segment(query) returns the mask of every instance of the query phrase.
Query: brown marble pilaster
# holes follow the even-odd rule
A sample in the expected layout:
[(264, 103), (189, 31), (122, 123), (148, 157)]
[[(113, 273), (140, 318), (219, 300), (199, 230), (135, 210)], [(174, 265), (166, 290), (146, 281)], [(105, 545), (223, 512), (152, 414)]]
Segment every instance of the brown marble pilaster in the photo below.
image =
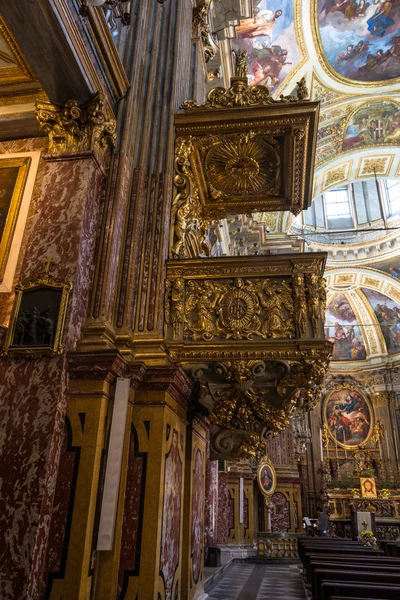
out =
[(116, 378), (127, 373), (127, 364), (116, 351), (97, 353), (98, 354), (73, 353), (68, 356), (68, 368), (70, 380), (68, 392), (67, 411), (67, 421), (71, 436), (70, 447), (74, 449), (78, 456), (73, 478), (71, 483), (69, 514), (63, 538), (63, 555), (60, 572), (49, 574), (46, 591), (49, 599), (71, 598), (71, 600), (85, 600), (91, 593), (93, 573), (91, 569), (98, 559), (93, 548), (93, 538), (96, 509), (99, 505), (99, 483), (106, 437), (109, 424), (112, 387)]
[(205, 498), (206, 461), (209, 421), (196, 415), (187, 427), (185, 474), (185, 480), (182, 559), (182, 600), (195, 600), (204, 594), (204, 532)]
[(182, 555), (186, 429), (192, 383), (179, 368), (171, 367), (148, 367), (146, 373), (135, 394), (132, 416), (127, 480), (123, 515), (124, 523), (122, 536), (117, 600), (134, 600), (138, 597), (171, 600), (182, 597)]

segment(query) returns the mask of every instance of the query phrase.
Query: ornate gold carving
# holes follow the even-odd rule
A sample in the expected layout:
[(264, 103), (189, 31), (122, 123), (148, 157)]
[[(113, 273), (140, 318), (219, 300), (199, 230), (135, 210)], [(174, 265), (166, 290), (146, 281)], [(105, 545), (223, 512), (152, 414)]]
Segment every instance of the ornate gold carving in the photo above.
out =
[(320, 319), (323, 324), (325, 323), (326, 302), (327, 300), (326, 279), (323, 277), (319, 277), (318, 282), (318, 293), (319, 299), (320, 315)]
[(360, 175), (362, 176), (371, 174), (386, 175), (388, 158), (386, 157), (384, 158), (380, 158), (364, 159)]
[(41, 128), (49, 137), (49, 153), (54, 154), (72, 152), (94, 151), (100, 160), (104, 160), (106, 152), (115, 145), (116, 135), (116, 122), (111, 109), (106, 102), (104, 93), (97, 93), (90, 101), (80, 106), (73, 100), (69, 100), (63, 106), (51, 104), (50, 102), (36, 102), (36, 116)]
[(201, 213), (201, 206), (193, 175), (189, 158), (193, 150), (193, 146), (191, 138), (187, 139), (177, 138), (176, 145), (174, 165), (175, 171), (174, 184), (178, 191), (174, 199), (172, 207), (172, 219), (173, 225), (172, 246), (171, 250), (173, 258), (194, 258), (203, 252), (208, 253), (206, 246), (203, 244), (207, 222)]
[(323, 187), (328, 187), (334, 184), (339, 183), (345, 180), (346, 180), (346, 166), (341, 166), (334, 169), (332, 170), (327, 173), (325, 181), (325, 186)]
[(199, 0), (193, 10), (193, 34), (199, 36), (202, 44), (205, 63), (210, 61), (218, 52), (219, 48), (211, 32), (209, 25), (209, 9), (211, 0)]
[[(251, 339), (255, 336), (274, 339), (293, 338), (295, 334), (293, 319), (293, 302), (291, 284), (286, 280), (245, 280), (236, 277), (234, 280), (204, 281), (187, 280), (185, 301), (180, 294), (176, 300), (171, 293), (171, 306), (166, 305), (166, 324), (172, 324), (172, 315), (178, 311), (182, 314), (182, 302), (184, 302), (185, 323), (184, 338), (209, 341), (218, 335), (222, 339)], [(175, 283), (184, 281), (180, 279), (167, 283), (167, 289), (172, 291)], [(174, 339), (177, 339), (177, 330), (174, 329)]]
[(392, 393), (388, 391), (378, 391), (371, 394), (371, 398), (373, 403), (375, 407), (381, 407), (393, 405), (394, 402)]
[(325, 422), (322, 426), (322, 439), (323, 447), (327, 448), (330, 439), (329, 428), (327, 424)]
[[(0, 355), (23, 356), (29, 358), (34, 358), (38, 356), (53, 356), (61, 354), (63, 350), (62, 340), (67, 310), (69, 295), (73, 287), (71, 281), (62, 281), (52, 276), (49, 272), (49, 266), (54, 261), (50, 258), (47, 262), (44, 270), (40, 272), (35, 280), (30, 281), (25, 285), (19, 284), (15, 287), (16, 297), (5, 342), (4, 348), (0, 353)], [(18, 333), (19, 324), (27, 317), (23, 311), (20, 315), (20, 309), (24, 292), (33, 292), (36, 288), (41, 291), (47, 290), (59, 290), (61, 293), (56, 323), (50, 322), (52, 334), (51, 343), (45, 344), (37, 343), (30, 345), (17, 345), (14, 340)], [(43, 318), (47, 319), (46, 314), (40, 315), (35, 305), (32, 310), (36, 313), (35, 319)], [(29, 327), (32, 326), (30, 322)]]
[(376, 448), (377, 446), (378, 448), (380, 441), (385, 439), (383, 425), (379, 419), (378, 419), (375, 424), (372, 432), (371, 439), (375, 444)]
[(220, 87), (214, 88), (208, 93), (206, 103), (199, 105), (196, 101), (192, 100), (185, 101), (180, 107), (186, 111), (196, 109), (215, 109), (231, 107), (258, 106), (267, 106), (272, 104), (287, 103), (293, 103), (307, 100), (309, 94), (306, 85), (306, 81), (304, 76), (297, 84), (298, 88), (297, 97), (290, 95), (287, 96), (281, 95), (279, 100), (275, 100), (271, 95), (267, 87), (260, 85), (249, 87), (247, 77), (248, 66), (247, 63), (247, 51), (237, 51), (235, 59), (235, 77), (231, 79), (231, 86), (227, 89)]
[(304, 337), (307, 332), (307, 306), (304, 285), (304, 276), (303, 271), (296, 267), (293, 269), (292, 282), (294, 297), (294, 308), (299, 337)]
[(313, 273), (309, 273), (305, 275), (307, 287), (308, 308), (309, 314), (310, 319), (313, 331), (314, 337), (318, 336), (320, 326), (323, 321), (321, 321), (321, 315), (319, 295), (319, 278), (317, 274)]
[(215, 144), (208, 152), (205, 159), (205, 170), (210, 182), (214, 189), (223, 194), (230, 195), (239, 195), (258, 194), (268, 191), (275, 194), (279, 192), (280, 164), (280, 157), (273, 145), (260, 137), (256, 137), (256, 133), (252, 131), (244, 134), (237, 134), (226, 136)]

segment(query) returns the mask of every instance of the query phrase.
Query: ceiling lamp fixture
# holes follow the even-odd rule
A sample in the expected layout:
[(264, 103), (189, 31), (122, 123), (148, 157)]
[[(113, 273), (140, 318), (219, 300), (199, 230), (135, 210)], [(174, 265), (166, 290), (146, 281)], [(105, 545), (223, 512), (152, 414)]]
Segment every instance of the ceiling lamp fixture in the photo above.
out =
[(82, 17), (87, 17), (89, 13), (89, 5), (98, 8), (103, 6), (108, 8), (113, 11), (115, 18), (120, 18), (122, 25), (129, 26), (131, 19), (130, 12), (130, 8), (131, 0), (82, 0), (79, 12)]

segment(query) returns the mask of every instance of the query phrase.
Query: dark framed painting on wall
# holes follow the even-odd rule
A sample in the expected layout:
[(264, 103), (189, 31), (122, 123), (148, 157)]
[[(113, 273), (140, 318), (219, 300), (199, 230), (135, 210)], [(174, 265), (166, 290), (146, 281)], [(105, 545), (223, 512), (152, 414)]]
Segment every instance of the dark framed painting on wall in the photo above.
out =
[(257, 474), (257, 479), (258, 485), (262, 494), (268, 496), (273, 494), (275, 490), (276, 486), (277, 480), (276, 472), (273, 465), (267, 457), (264, 457), (258, 467)]
[(334, 442), (340, 446), (350, 449), (367, 442), (373, 430), (374, 422), (374, 414), (372, 405), (369, 399), (358, 389), (346, 386), (342, 386), (331, 391), (325, 398), (323, 405), (323, 419), (328, 428), (329, 433)]
[(4, 348), (2, 352), (3, 355), (24, 356), (54, 355), (61, 354), (63, 350), (62, 339), (69, 297), (73, 285), (69, 282), (62, 282), (51, 276), (48, 272), (44, 270), (35, 281), (30, 282), (26, 285), (19, 285), (15, 287), (16, 297)]

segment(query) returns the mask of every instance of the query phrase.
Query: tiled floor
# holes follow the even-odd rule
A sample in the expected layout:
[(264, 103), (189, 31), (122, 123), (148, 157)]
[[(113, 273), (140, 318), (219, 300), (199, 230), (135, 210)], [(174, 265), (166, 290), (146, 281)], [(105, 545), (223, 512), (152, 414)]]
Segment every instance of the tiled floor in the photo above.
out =
[(263, 565), (254, 565), (246, 563), (236, 562), (224, 573), (222, 578), (213, 586), (207, 589), (209, 600), (298, 600), (305, 600), (304, 590), (299, 570), (297, 565), (277, 564)]

